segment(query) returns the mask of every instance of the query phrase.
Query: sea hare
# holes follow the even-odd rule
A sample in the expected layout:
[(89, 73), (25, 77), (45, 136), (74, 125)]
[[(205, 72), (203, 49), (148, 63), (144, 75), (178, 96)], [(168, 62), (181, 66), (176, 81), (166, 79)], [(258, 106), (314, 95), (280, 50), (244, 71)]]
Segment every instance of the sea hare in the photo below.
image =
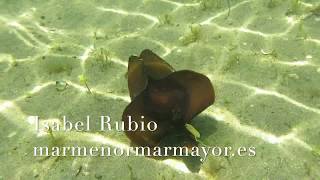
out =
[(122, 118), (124, 122), (125, 130), (128, 130), (129, 125), (128, 116), (135, 121), (139, 120), (146, 124), (152, 121), (156, 122), (158, 128), (154, 131), (125, 131), (129, 139), (135, 144), (139, 146), (145, 146), (152, 147), (161, 145), (164, 139), (170, 139), (172, 135), (182, 134), (179, 144), (185, 146), (192, 146), (198, 144), (190, 135), (185, 127), (185, 123), (190, 123), (193, 118), (209, 106), (214, 103), (215, 98), (213, 86), (210, 81), (205, 75), (189, 70), (185, 70), (175, 71), (174, 68), (150, 50), (146, 49), (141, 52), (140, 56), (132, 56), (129, 58), (128, 73), (128, 85), (130, 96), (132, 101), (124, 110)]

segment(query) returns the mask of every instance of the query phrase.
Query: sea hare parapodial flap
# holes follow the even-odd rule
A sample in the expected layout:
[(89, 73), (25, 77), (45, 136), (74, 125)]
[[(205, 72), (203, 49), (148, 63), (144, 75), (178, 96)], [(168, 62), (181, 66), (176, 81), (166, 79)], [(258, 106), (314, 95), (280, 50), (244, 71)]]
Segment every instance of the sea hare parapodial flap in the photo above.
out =
[(147, 49), (143, 51), (142, 51), (139, 57), (137, 56), (130, 56), (129, 60), (128, 71), (128, 86), (130, 94), (131, 99), (133, 99), (145, 89), (148, 82), (148, 79), (158, 80), (163, 78), (175, 71), (170, 65), (158, 56), (151, 51)]
[[(196, 72), (188, 70), (175, 71), (171, 66), (158, 56), (149, 50), (143, 50), (139, 57), (135, 56), (131, 56), (129, 59), (128, 76), (128, 86), (132, 102), (128, 105), (124, 111), (122, 118), (125, 124), (125, 129), (128, 125), (128, 116), (131, 116), (133, 120), (148, 122), (153, 121), (158, 124), (158, 128), (155, 132), (143, 131), (127, 131), (126, 134), (134, 144), (147, 146), (155, 146), (161, 142), (165, 137), (167, 138), (176, 132), (188, 132), (180, 129), (185, 129), (185, 124), (190, 122), (196, 115), (200, 113), (209, 106), (214, 103), (215, 96), (213, 87), (210, 81), (206, 76)], [(192, 139), (189, 140), (190, 144), (194, 144)], [(140, 116), (144, 116), (143, 120)], [(188, 146), (187, 141), (185, 145)]]
[(212, 85), (209, 79), (205, 76), (199, 73), (188, 70), (182, 70), (173, 73), (168, 76), (167, 78), (180, 85), (185, 90), (187, 99), (186, 108), (183, 117), (184, 122), (186, 123), (192, 120), (193, 116), (194, 117), (205, 109), (209, 106), (214, 103), (215, 97), (214, 90)]
[[(146, 124), (151, 121), (152, 121), (156, 122), (158, 127), (155, 131), (125, 131), (126, 134), (133, 143), (137, 145), (144, 146), (156, 146), (161, 140), (168, 132), (170, 128), (170, 123), (165, 121), (159, 121), (154, 117), (150, 116), (150, 114), (146, 113), (146, 107), (144, 103), (143, 96), (144, 95), (140, 95), (135, 98), (135, 100), (130, 103), (125, 109), (123, 114), (122, 119), (125, 123), (124, 124), (124, 128), (127, 130), (129, 129), (128, 118), (129, 115), (133, 121), (142, 121)], [(145, 118), (141, 118), (142, 115)]]
[(155, 80), (158, 80), (163, 78), (175, 71), (174, 68), (157, 55), (150, 50), (146, 49), (147, 50), (142, 51), (140, 55), (140, 58), (143, 60), (146, 74), (151, 78)]
[(140, 58), (136, 56), (132, 56), (129, 58), (128, 73), (128, 86), (131, 99), (132, 99), (142, 92), (146, 87), (147, 85), (148, 80), (144, 70), (143, 61), (139, 59)]

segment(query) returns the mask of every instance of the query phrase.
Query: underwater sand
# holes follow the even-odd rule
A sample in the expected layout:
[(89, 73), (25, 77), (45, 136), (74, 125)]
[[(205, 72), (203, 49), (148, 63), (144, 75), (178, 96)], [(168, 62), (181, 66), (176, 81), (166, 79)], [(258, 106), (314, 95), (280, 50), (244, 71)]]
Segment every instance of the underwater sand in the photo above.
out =
[[(230, 15), (227, 1), (155, 0), (54, 1), (26, 0), (11, 1), (0, 0), (0, 179), (151, 179), (256, 179), (320, 179), (320, 173), (320, 5), (317, 0), (296, 1), (292, 0), (250, 0), (244, 1), (230, 0)], [(176, 70), (190, 69), (207, 75), (213, 83), (216, 93), (216, 103), (195, 118), (192, 124), (201, 132), (201, 141), (210, 146), (256, 146), (256, 157), (209, 157), (202, 166), (199, 173), (190, 173), (182, 162), (176, 164), (140, 157), (117, 157), (101, 158), (95, 157), (73, 158), (33, 158), (33, 146), (48, 146), (74, 144), (89, 146), (110, 145), (114, 147), (131, 145), (124, 133), (114, 131), (102, 132), (54, 132), (55, 141), (47, 134), (36, 134), (32, 119), (28, 117), (36, 115), (47, 121), (56, 121), (64, 114), (75, 121), (82, 120), (89, 114), (93, 118), (102, 115), (110, 115), (114, 121), (120, 121), (123, 110), (129, 102), (126, 76), (128, 56), (139, 53), (146, 48), (153, 50), (171, 64)], [(93, 94), (87, 93), (87, 89), (83, 83), (79, 82), (79, 75), (84, 75)], [(67, 82), (68, 87), (56, 87), (56, 81)]]

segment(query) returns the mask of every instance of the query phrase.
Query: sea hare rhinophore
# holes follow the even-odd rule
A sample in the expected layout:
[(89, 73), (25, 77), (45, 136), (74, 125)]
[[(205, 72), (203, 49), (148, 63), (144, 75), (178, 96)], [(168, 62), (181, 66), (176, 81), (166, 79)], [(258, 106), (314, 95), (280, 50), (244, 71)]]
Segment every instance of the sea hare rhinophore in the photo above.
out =
[(127, 131), (126, 134), (133, 143), (140, 146), (146, 146), (153, 147), (162, 144), (162, 140), (170, 138), (171, 135), (183, 134), (180, 145), (187, 146), (197, 145), (197, 142), (190, 136), (184, 136), (189, 133), (186, 129), (185, 124), (190, 122), (193, 118), (209, 106), (214, 103), (215, 96), (213, 87), (210, 81), (205, 75), (189, 70), (185, 70), (175, 71), (174, 68), (150, 50), (146, 49), (141, 52), (140, 56), (132, 56), (129, 58), (128, 73), (128, 85), (130, 96), (132, 101), (124, 110), (122, 118), (124, 122), (125, 130), (128, 130), (129, 126), (128, 115), (135, 121), (143, 121), (144, 124), (153, 121), (157, 123), (157, 129), (154, 131)]

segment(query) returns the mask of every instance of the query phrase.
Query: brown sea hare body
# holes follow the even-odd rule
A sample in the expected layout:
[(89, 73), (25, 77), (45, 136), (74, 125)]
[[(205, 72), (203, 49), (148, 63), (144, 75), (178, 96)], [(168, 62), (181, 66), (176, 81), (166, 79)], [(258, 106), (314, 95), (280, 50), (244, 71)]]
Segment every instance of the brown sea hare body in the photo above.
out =
[[(128, 116), (130, 116), (134, 119), (140, 119), (146, 124), (151, 121), (157, 122), (158, 128), (154, 131), (126, 131), (126, 134), (134, 144), (141, 146), (147, 146), (151, 147), (159, 145), (163, 138), (168, 137), (176, 131), (186, 133), (185, 124), (190, 122), (195, 116), (214, 103), (215, 96), (213, 87), (209, 79), (205, 76), (196, 72), (188, 70), (175, 71), (171, 66), (158, 56), (151, 51), (147, 49), (141, 52), (140, 57), (134, 56), (129, 57), (128, 76), (128, 86), (132, 102), (127, 106), (123, 113), (122, 119), (125, 125), (126, 130), (128, 127)], [(140, 117), (144, 115), (144, 119)]]

